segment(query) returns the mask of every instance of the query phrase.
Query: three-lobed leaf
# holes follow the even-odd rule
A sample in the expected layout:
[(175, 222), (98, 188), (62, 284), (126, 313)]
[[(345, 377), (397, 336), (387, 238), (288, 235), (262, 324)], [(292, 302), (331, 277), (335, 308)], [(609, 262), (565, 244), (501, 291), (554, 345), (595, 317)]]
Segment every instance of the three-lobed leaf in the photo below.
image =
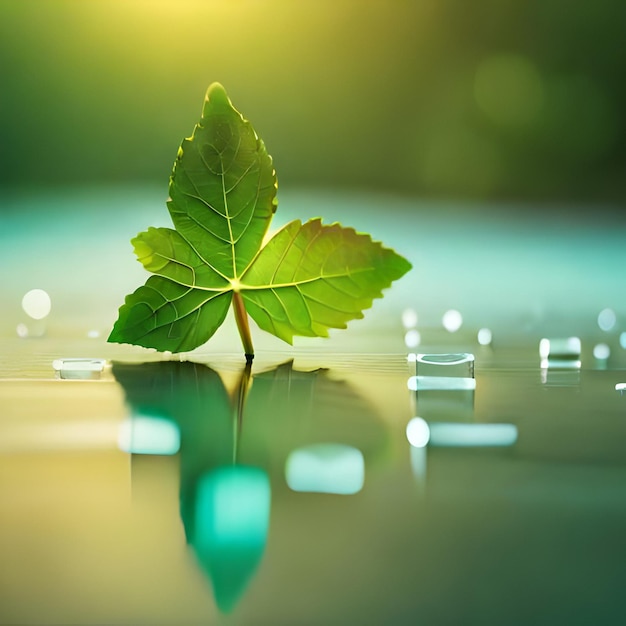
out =
[(216, 83), (208, 89), (201, 119), (190, 138), (183, 141), (172, 173), (167, 204), (175, 229), (150, 228), (132, 240), (137, 258), (153, 276), (126, 299), (108, 341), (134, 344), (173, 352), (188, 351), (206, 342), (223, 322), (232, 301), (246, 351), (252, 350), (242, 306), (261, 328), (290, 343), (294, 335), (327, 337), (329, 328), (345, 328), (347, 322), (360, 317), (392, 282), (410, 270), (409, 261), (367, 236), (336, 224), (325, 225), (318, 219), (290, 222), (261, 247), (276, 207), (276, 175), (264, 145), (251, 126), (232, 105), (222, 86)]

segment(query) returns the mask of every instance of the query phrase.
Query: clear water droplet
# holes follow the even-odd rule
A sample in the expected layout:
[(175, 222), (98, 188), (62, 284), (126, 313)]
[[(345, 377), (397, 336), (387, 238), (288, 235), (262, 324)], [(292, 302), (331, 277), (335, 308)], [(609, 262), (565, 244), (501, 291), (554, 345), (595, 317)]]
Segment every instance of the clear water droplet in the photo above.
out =
[(90, 358), (66, 358), (64, 359), (55, 359), (52, 364), (53, 369), (56, 371), (61, 379), (95, 379), (99, 378), (106, 364), (106, 359)]
[(475, 356), (471, 353), (432, 353), (430, 354), (418, 354), (416, 359), (417, 363), (416, 368), (416, 373), (422, 376), (427, 376), (431, 375), (436, 376), (465, 377), (474, 377), (474, 368)]
[(464, 391), (475, 390), (476, 386), (476, 381), (474, 378), (464, 377), (440, 376), (413, 376), (408, 379), (407, 385), (410, 391)]
[(541, 374), (541, 383), (548, 387), (576, 387), (580, 384), (581, 354), (581, 341), (579, 337), (569, 337), (565, 338), (542, 338), (539, 346)]
[(579, 337), (570, 337), (566, 338), (552, 338), (554, 339), (541, 338), (539, 348), (540, 358), (552, 361), (573, 361), (580, 359), (581, 351), (581, 341)]

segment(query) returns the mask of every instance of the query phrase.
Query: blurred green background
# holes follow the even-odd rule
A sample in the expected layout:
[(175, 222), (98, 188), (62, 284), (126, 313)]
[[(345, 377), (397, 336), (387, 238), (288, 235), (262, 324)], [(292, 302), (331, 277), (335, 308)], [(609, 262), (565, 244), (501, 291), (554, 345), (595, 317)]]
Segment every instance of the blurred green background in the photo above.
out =
[(151, 182), (166, 184), (178, 146), (198, 118), (206, 88), (213, 80), (223, 82), (236, 106), (251, 120), (274, 158), (281, 186), (379, 190), (438, 199), (620, 205), (626, 192), (624, 118), (626, 99), (626, 56), (623, 52), (626, 5), (622, 0), (575, 2), (564, 0), (379, 0), (0, 0), (0, 104), (1, 186), (8, 188)]

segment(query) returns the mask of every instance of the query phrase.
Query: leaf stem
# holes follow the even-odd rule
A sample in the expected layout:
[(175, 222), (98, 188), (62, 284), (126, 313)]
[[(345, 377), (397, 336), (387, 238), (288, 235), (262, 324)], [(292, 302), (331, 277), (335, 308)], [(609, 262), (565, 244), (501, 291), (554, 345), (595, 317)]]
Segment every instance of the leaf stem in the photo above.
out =
[(237, 325), (244, 349), (246, 361), (251, 363), (254, 357), (254, 352), (248, 319), (248, 315), (242, 298), (240, 292), (234, 290), (233, 297), (233, 308)]
[(252, 364), (251, 360), (247, 360), (245, 367), (241, 375), (234, 397), (233, 435), (233, 464), (237, 464), (239, 460), (239, 451), (243, 425), (243, 419), (248, 392), (251, 384), (251, 372)]

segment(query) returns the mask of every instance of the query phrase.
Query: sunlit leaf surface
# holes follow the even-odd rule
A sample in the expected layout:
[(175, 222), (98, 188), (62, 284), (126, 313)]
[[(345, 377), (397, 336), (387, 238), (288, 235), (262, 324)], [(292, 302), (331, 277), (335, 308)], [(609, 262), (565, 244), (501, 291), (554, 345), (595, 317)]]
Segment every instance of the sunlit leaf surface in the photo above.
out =
[(382, 290), (411, 268), (408, 262), (394, 252), (371, 240), (370, 236), (336, 224), (325, 226), (317, 218), (302, 225), (299, 221), (292, 222), (278, 232), (262, 250), (242, 279), (246, 288), (242, 293), (247, 310), (260, 327), (290, 343), (294, 335), (313, 336), (328, 336), (328, 328), (345, 328), (348, 321), (363, 317), (362, 310), (370, 307), (374, 298), (382, 297)]
[(261, 328), (290, 343), (294, 335), (327, 337), (329, 328), (345, 328), (348, 321), (363, 317), (363, 313), (382, 292), (411, 268), (407, 260), (366, 236), (338, 224), (324, 225), (318, 218), (303, 224), (299, 221), (290, 222), (262, 248), (262, 243), (276, 208), (276, 177), (269, 154), (251, 126), (232, 105), (222, 86), (216, 83), (208, 89), (202, 116), (191, 137), (183, 141), (172, 173), (168, 207), (175, 229), (150, 228), (132, 240), (137, 258), (153, 276), (126, 299), (108, 341), (133, 344), (174, 352), (189, 351), (206, 342), (222, 323), (232, 301), (246, 352), (250, 357), (252, 344), (245, 316), (247, 311)]

